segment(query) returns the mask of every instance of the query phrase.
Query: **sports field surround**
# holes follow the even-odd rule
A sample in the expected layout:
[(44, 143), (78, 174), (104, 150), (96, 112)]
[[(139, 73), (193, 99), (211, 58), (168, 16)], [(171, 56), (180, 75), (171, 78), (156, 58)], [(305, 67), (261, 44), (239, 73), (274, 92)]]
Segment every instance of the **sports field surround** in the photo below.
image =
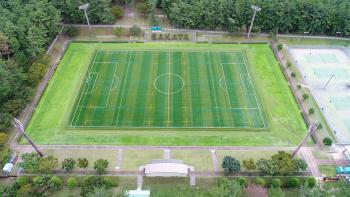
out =
[(78, 128), (91, 128), (95, 127), (110, 128), (131, 128), (135, 127), (154, 128), (239, 128), (262, 129), (266, 127), (263, 116), (246, 63), (244, 51), (200, 51), (188, 50), (184, 51), (172, 50), (131, 50), (127, 51), (113, 50), (97, 50), (96, 54), (86, 75), (80, 95), (72, 115), (70, 126)]
[(298, 144), (307, 130), (296, 103), (269, 45), (265, 44), (207, 44), (185, 43), (85, 43), (71, 42), (44, 92), (26, 129), (30, 137), (38, 144), (126, 145), (205, 146), (293, 146)]

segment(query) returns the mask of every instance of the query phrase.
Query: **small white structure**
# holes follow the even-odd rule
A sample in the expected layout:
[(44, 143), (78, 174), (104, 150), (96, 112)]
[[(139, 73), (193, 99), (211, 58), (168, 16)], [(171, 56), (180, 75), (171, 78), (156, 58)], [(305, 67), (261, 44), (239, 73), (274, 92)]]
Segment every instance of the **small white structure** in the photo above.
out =
[(14, 165), (11, 163), (6, 163), (4, 167), (3, 168), (3, 173), (8, 174), (11, 172)]
[(126, 196), (129, 197), (149, 197), (150, 195), (150, 191), (148, 190), (144, 190), (139, 189), (135, 190), (130, 190), (125, 192)]

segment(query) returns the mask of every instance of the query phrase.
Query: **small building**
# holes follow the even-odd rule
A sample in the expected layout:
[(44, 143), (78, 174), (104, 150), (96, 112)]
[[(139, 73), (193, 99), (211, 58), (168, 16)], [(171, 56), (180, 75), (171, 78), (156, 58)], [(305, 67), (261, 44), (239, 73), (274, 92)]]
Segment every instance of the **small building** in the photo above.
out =
[(3, 173), (5, 174), (9, 174), (11, 172), (14, 165), (11, 163), (6, 163), (4, 167), (3, 168)]
[(130, 190), (125, 192), (125, 196), (130, 197), (149, 197), (150, 195), (150, 191), (148, 190), (144, 190), (139, 189), (135, 190)]

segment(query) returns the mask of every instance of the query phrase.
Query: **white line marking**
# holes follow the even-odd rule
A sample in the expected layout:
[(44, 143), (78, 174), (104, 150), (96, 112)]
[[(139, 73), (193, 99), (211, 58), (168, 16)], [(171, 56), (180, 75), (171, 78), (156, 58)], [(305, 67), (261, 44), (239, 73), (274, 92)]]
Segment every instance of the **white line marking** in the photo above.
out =
[[(171, 58), (170, 52), (168, 52), (168, 57), (169, 55), (168, 62), (169, 75), (168, 82), (168, 93), (170, 92), (171, 74), (170, 76), (171, 70), (170, 70), (171, 68), (170, 64), (171, 64), (170, 58)], [(168, 94), (168, 109), (167, 122), (167, 124), (168, 122), (167, 127), (169, 127), (170, 115), (170, 94)]]
[[(133, 52), (132, 50), (128, 58), (127, 70), (125, 78), (123, 82), (124, 82), (122, 91), (121, 100), (119, 104), (119, 106), (121, 106), (123, 99), (124, 92), (125, 88), (125, 86), (127, 79), (129, 71), (131, 55)], [(117, 117), (115, 123), (117, 124), (119, 120), (120, 111), (120, 107), (118, 110)]]
[(221, 67), (224, 80), (227, 91), (225, 91), (227, 95), (228, 100), (230, 108), (232, 108), (231, 102), (230, 99), (228, 87), (225, 74), (223, 66), (223, 64), (221, 64)]
[(105, 106), (107, 107), (109, 100), (112, 89), (114, 82), (115, 78), (115, 74), (117, 70), (118, 66), (118, 64), (115, 64), (115, 67), (112, 80), (109, 90), (108, 96), (106, 101), (106, 105)]
[[(95, 61), (97, 56), (100, 54), (100, 50), (98, 50), (96, 54), (92, 63), (92, 67), (90, 68), (88, 76), (90, 76), (92, 69), (93, 71)], [(76, 112), (77, 114), (78, 106), (75, 111), (72, 119), (70, 124), (72, 127), (73, 123), (73, 120), (75, 120)], [(80, 94), (79, 100), (77, 104), (78, 104), (79, 107), (80, 104), (80, 102), (81, 100), (83, 96), (85, 100), (85, 98), (86, 94)], [(86, 83), (86, 80), (84, 84), (83, 90), (87, 87), (85, 86), (89, 83)], [(81, 109), (78, 115), (78, 119), (81, 113)]]
[[(211, 65), (209, 65), (211, 78), (212, 80), (212, 85), (214, 96), (215, 105), (216, 109), (218, 107), (217, 102), (216, 94), (215, 93), (215, 89), (216, 89), (214, 85), (213, 73)], [(219, 126), (221, 125), (220, 122), (219, 118), (219, 114), (218, 110), (216, 110), (217, 114), (216, 112), (217, 116), (217, 120), (219, 124)], [(208, 51), (207, 54), (210, 62), (210, 54)]]

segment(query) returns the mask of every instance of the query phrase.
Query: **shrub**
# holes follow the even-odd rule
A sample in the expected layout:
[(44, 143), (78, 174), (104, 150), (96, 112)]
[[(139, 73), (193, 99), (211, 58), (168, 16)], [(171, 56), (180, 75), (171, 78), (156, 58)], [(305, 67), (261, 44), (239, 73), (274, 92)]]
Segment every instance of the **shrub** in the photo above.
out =
[(87, 168), (89, 164), (88, 160), (85, 158), (78, 158), (77, 162), (78, 160), (78, 165), (77, 163), (78, 167), (83, 168)]
[(237, 182), (243, 187), (247, 187), (248, 186), (248, 182), (247, 178), (240, 176), (242, 177), (238, 177), (237, 180)]
[(278, 44), (277, 47), (278, 51), (279, 51), (283, 49), (283, 45), (282, 44)]
[(295, 188), (299, 187), (300, 183), (300, 180), (298, 178), (294, 177), (290, 178), (287, 182), (287, 187), (291, 188)]
[(254, 170), (256, 169), (256, 165), (253, 159), (251, 158), (249, 159), (243, 160), (242, 164), (245, 169), (248, 170)]
[(321, 130), (323, 127), (323, 126), (320, 122), (317, 127), (317, 130)]
[(51, 191), (56, 191), (60, 189), (62, 187), (63, 183), (62, 179), (56, 176), (52, 176), (48, 183), (48, 185)]
[(118, 6), (112, 6), (112, 13), (115, 17), (116, 19), (120, 19), (122, 18), (124, 14), (124, 9), (123, 11), (122, 7)]
[(289, 61), (287, 61), (287, 66), (289, 69), (292, 65), (293, 64)]
[(120, 37), (123, 33), (123, 31), (124, 31), (122, 27), (115, 27), (117, 28), (113, 29), (113, 33), (116, 37)]
[(16, 183), (21, 187), (29, 183), (29, 178), (24, 176), (20, 177), (19, 176), (16, 180)]
[(33, 189), (31, 184), (27, 184), (23, 186), (17, 191), (17, 195), (15, 196), (19, 197), (22, 197), (33, 196)]
[(296, 168), (296, 170), (306, 171), (304, 170), (306, 170), (308, 166), (306, 162), (302, 159), (296, 158), (297, 159), (293, 159), (294, 164)]
[(301, 85), (299, 83), (297, 86), (297, 89), (301, 89)]
[(315, 109), (313, 108), (309, 108), (308, 113), (311, 115), (315, 113)]
[(323, 140), (323, 144), (326, 146), (331, 146), (332, 144), (332, 139), (329, 137), (325, 137)]
[(315, 187), (316, 183), (316, 179), (313, 177), (308, 177), (305, 181), (305, 185), (308, 187), (312, 188)]
[(69, 171), (73, 170), (76, 163), (76, 161), (72, 158), (67, 158), (63, 160), (62, 163), (62, 169), (66, 170), (64, 171)]
[(8, 139), (8, 135), (6, 133), (2, 132), (0, 132), (0, 147), (2, 147), (6, 144)]
[(260, 177), (257, 177), (254, 182), (255, 184), (259, 186), (264, 187), (266, 183), (264, 179)]
[(136, 25), (134, 25), (129, 29), (130, 35), (131, 36), (139, 36), (141, 33), (141, 28)]
[(303, 101), (307, 100), (308, 98), (309, 100), (309, 95), (306, 93), (305, 93), (301, 96), (303, 97)]
[(279, 178), (275, 178), (274, 180), (273, 178), (270, 184), (270, 187), (273, 188), (280, 188), (282, 184), (281, 185), (281, 180)]
[(67, 184), (68, 188), (73, 189), (77, 187), (78, 183), (77, 179), (73, 177), (71, 177), (67, 180)]
[(107, 189), (109, 189), (111, 187), (111, 183), (110, 178), (106, 179), (106, 177), (104, 178), (101, 176), (89, 176), (84, 178), (81, 184), (81, 193), (79, 193), (83, 196), (85, 196), (89, 193), (91, 193), (93, 192), (95, 188), (100, 188), (104, 187)]
[(94, 165), (94, 169), (96, 170), (98, 174), (103, 174), (108, 166), (109, 162), (108, 161), (103, 159), (98, 159), (100, 160), (95, 161)]
[(296, 78), (296, 74), (297, 73), (293, 72), (291, 73), (291, 77)]
[(226, 174), (239, 172), (240, 170), (240, 164), (239, 160), (236, 159), (230, 156), (225, 156), (222, 163), (222, 167), (224, 170)]
[(74, 27), (66, 27), (63, 32), (65, 35), (72, 37), (74, 37), (78, 35), (78, 28)]

